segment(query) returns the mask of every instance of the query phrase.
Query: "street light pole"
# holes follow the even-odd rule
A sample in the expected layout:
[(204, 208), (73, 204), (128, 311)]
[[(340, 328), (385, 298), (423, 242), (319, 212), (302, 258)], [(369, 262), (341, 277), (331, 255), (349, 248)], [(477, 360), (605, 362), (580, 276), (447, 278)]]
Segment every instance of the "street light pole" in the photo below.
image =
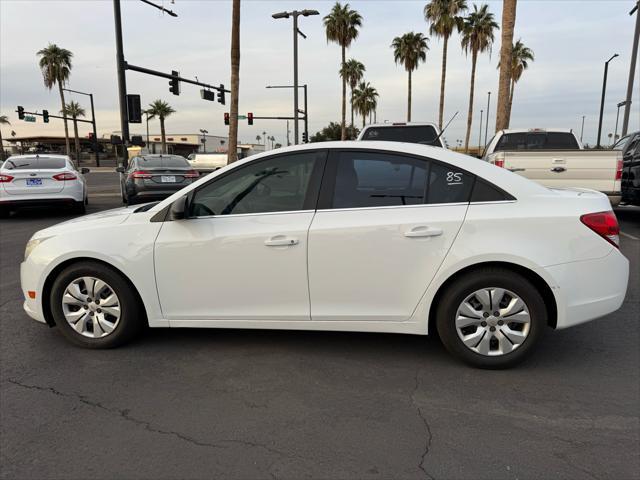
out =
[(489, 117), (490, 107), (490, 101), (491, 93), (490, 91), (488, 92), (487, 109), (486, 117), (485, 134), (484, 145), (486, 149), (488, 134)]
[(597, 143), (596, 148), (601, 148), (601, 138), (603, 117), (605, 98), (607, 77), (608, 73), (608, 65), (610, 61), (619, 56), (616, 52), (611, 58), (605, 62), (601, 100), (599, 119), (598, 133), (597, 136)]
[(640, 0), (639, 0), (629, 14), (630, 15), (636, 14), (636, 19), (634, 35), (631, 58), (629, 76), (626, 97), (626, 102), (623, 119), (622, 131), (621, 135), (623, 136), (627, 134), (632, 101), (632, 97), (636, 64), (638, 53), (638, 46), (640, 38), (640, 12), (638, 11), (640, 7)]
[(319, 15), (318, 10), (312, 10), (307, 9), (300, 11), (294, 10), (290, 12), (281, 12), (273, 14), (272, 18), (277, 19), (293, 17), (293, 52), (294, 74), (293, 84), (294, 94), (294, 144), (299, 144), (299, 127), (298, 123), (299, 119), (298, 92), (298, 35), (300, 35), (306, 39), (306, 35), (299, 30), (298, 25), (298, 18), (300, 15), (305, 16)]
[(483, 110), (481, 109), (480, 121), (479, 130), (479, 135), (478, 152), (479, 156), (482, 148), (481, 144), (482, 142), (482, 136), (483, 116)]
[(77, 91), (71, 89), (63, 88), (63, 90), (74, 93), (89, 96), (90, 98), (90, 102), (92, 117), (91, 121), (93, 130), (93, 140), (92, 142), (94, 150), (96, 165), (98, 167), (100, 166), (98, 148), (97, 131), (96, 126), (94, 105), (93, 98), (93, 93), (88, 93)]
[(585, 119), (585, 115), (582, 116), (582, 121), (580, 137), (580, 141), (582, 144), (583, 138), (584, 125)]
[(617, 135), (617, 133), (619, 117), (620, 108), (623, 106), (626, 106), (627, 101), (623, 101), (619, 103), (618, 102), (617, 107), (616, 121), (615, 125), (614, 136), (613, 138), (615, 143)]
[(129, 128), (127, 110), (127, 98), (126, 79), (125, 72), (126, 68), (123, 50), (123, 44), (121, 18), (120, 0), (113, 0), (116, 43), (116, 57), (119, 97), (120, 119), (123, 145), (127, 145), (129, 141)]

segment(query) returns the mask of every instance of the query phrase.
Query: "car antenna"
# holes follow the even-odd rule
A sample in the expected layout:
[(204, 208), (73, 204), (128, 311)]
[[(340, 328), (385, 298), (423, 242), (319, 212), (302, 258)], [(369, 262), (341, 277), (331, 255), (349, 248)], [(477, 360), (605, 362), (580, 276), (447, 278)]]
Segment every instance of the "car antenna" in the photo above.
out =
[(438, 136), (430, 142), (428, 143), (432, 145), (443, 135), (443, 134), (446, 130), (450, 124), (452, 122), (459, 112), (460, 111), (456, 111), (455, 113), (447, 123)]

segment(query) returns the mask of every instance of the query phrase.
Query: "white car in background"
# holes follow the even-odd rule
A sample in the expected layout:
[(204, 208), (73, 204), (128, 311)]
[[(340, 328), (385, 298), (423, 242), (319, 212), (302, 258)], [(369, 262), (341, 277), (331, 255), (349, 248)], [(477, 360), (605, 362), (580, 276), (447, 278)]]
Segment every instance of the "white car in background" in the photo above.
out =
[(422, 144), (445, 148), (441, 133), (439, 129), (435, 123), (423, 122), (395, 122), (393, 123), (378, 123), (365, 126), (360, 133), (357, 139), (359, 141), (391, 141)]
[(53, 206), (57, 205), (71, 207), (78, 213), (84, 214), (88, 199), (86, 182), (83, 174), (90, 171), (86, 168), (76, 169), (75, 165), (67, 155), (35, 154), (11, 156), (0, 166), (0, 215), (6, 216), (10, 211), (20, 207), (29, 206)]
[(36, 320), (57, 327), (72, 343), (89, 348), (111, 348), (130, 340), (146, 324), (152, 327), (246, 328), (386, 332), (425, 335), (437, 330), (447, 349), (472, 365), (488, 368), (510, 367), (530, 354), (547, 326), (561, 330), (608, 314), (621, 307), (627, 287), (629, 264), (618, 248), (618, 222), (605, 195), (590, 190), (551, 190), (489, 163), (440, 148), (408, 143), (356, 141), (317, 143), (269, 151), (234, 163), (196, 181), (158, 204), (104, 211), (36, 232), (27, 245), (20, 273), (26, 312)]
[(227, 165), (228, 161), (228, 155), (225, 153), (192, 153), (186, 158), (192, 168), (200, 172), (209, 172), (214, 171)]

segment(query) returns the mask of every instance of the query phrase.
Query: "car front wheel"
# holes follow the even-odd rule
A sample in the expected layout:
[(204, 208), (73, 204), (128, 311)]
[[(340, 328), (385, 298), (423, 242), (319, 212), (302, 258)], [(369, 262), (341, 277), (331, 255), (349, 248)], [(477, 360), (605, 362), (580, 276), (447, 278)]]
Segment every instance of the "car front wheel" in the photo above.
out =
[(540, 338), (547, 323), (547, 311), (542, 297), (534, 285), (522, 276), (510, 270), (495, 268), (488, 268), (475, 271), (459, 279), (447, 289), (441, 297), (442, 301), (437, 310), (437, 329), (446, 348), (453, 354), (467, 363), (480, 368), (510, 368), (525, 359), (533, 350)]
[(119, 346), (133, 339), (139, 332), (144, 324), (144, 314), (139, 300), (128, 283), (118, 272), (107, 266), (96, 262), (85, 262), (72, 265), (63, 270), (54, 282), (50, 297), (51, 309), (57, 326), (66, 339), (77, 345), (87, 348), (110, 348)]

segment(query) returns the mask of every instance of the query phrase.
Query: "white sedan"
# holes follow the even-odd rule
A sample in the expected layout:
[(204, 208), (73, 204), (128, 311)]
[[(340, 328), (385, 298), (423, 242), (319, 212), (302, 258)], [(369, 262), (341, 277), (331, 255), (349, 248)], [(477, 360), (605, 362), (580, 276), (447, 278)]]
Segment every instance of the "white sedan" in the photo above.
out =
[(77, 169), (69, 157), (64, 155), (44, 154), (10, 156), (0, 167), (0, 216), (5, 216), (13, 209), (25, 206), (43, 206), (60, 205), (73, 207), (76, 212), (84, 214), (87, 201), (87, 187), (83, 174), (90, 171), (86, 168)]
[(437, 330), (448, 350), (472, 365), (488, 368), (513, 366), (531, 352), (546, 327), (562, 329), (606, 315), (620, 308), (626, 293), (629, 263), (618, 249), (618, 223), (606, 196), (598, 192), (578, 189), (551, 190), (486, 162), (438, 148), (415, 144), (387, 142), (330, 142), (278, 149), (226, 166), (156, 204), (105, 211), (38, 231), (27, 244), (21, 277), (26, 312), (36, 320), (57, 328), (71, 342), (89, 348), (114, 347), (132, 339), (144, 326), (329, 330), (427, 334)]

